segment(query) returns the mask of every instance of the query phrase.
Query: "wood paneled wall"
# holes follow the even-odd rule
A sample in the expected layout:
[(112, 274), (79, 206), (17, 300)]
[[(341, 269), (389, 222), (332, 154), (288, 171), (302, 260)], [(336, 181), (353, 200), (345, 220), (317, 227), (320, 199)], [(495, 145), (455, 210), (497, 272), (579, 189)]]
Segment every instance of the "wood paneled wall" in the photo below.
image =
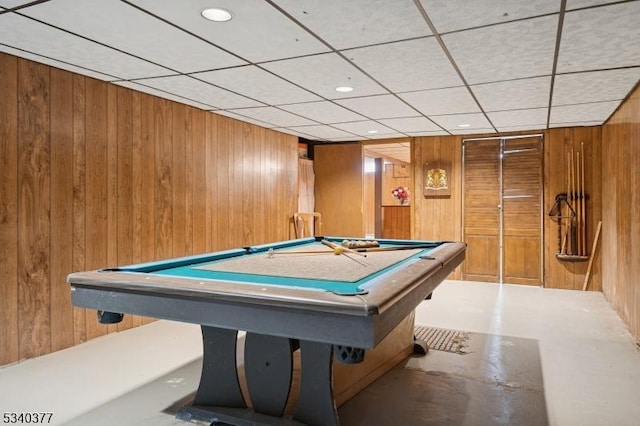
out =
[[(602, 219), (601, 153), (602, 145), (600, 126), (588, 127), (565, 128), (551, 129), (545, 132), (544, 149), (544, 165), (545, 169), (544, 178), (544, 211), (546, 215), (554, 205), (556, 193), (567, 193), (567, 153), (572, 149), (576, 152), (581, 150), (584, 143), (585, 177), (585, 191), (588, 196), (586, 208), (587, 224), (587, 249), (590, 253), (598, 222)], [(570, 262), (558, 260), (555, 255), (557, 251), (557, 222), (546, 217), (544, 221), (545, 242), (544, 246), (545, 254), (545, 286), (554, 288), (582, 290), (588, 265), (588, 261), (578, 262)], [(602, 291), (601, 252), (597, 250), (589, 283), (589, 290)]]
[[(411, 209), (413, 208), (412, 237), (416, 239), (462, 241), (462, 201), (461, 177), (462, 173), (462, 145), (460, 136), (443, 136), (441, 137), (419, 137), (414, 139), (412, 150), (412, 169), (413, 180)], [(452, 189), (450, 197), (433, 197), (425, 198), (423, 194), (424, 182), (424, 163), (435, 161), (449, 162), (451, 166), (450, 184)], [(458, 267), (450, 277), (454, 279), (461, 279), (461, 267)]]
[(382, 206), (382, 213), (383, 218), (382, 225), (382, 233), (381, 237), (387, 239), (411, 239), (411, 206), (405, 206), (397, 205), (395, 206)]
[(400, 201), (392, 196), (392, 190), (400, 186), (407, 188), (410, 192), (410, 198), (414, 199), (414, 194), (412, 191), (411, 184), (412, 180), (410, 176), (405, 177), (401, 177), (394, 175), (394, 168), (405, 166), (409, 169), (410, 165), (405, 163), (386, 163), (382, 172), (382, 187), (381, 202), (383, 206), (395, 206), (400, 205)]
[[(414, 211), (412, 236), (417, 239), (451, 240), (459, 242), (462, 238), (462, 211), (461, 207), (462, 193), (462, 151), (461, 136), (442, 136), (440, 137), (419, 137), (414, 139), (412, 157), (413, 178), (412, 197), (412, 203)], [(450, 184), (452, 189), (450, 197), (424, 197), (424, 163), (435, 161), (449, 162), (451, 166)]]
[(103, 82), (0, 53), (0, 320), (0, 365), (52, 352), (116, 330), (126, 329), (150, 320), (126, 315), (123, 323), (106, 327), (97, 323), (95, 312), (72, 307), (66, 277), (69, 272), (180, 256), (288, 238), (288, 217), (297, 207), (297, 138)]
[(602, 216), (603, 220), (601, 247), (602, 259), (603, 292), (624, 321), (635, 338), (640, 341), (640, 149), (640, 86), (634, 91), (603, 127), (602, 162), (602, 176), (603, 198)]
[(361, 144), (337, 144), (315, 145), (314, 150), (314, 155), (316, 211), (322, 214), (323, 234), (347, 237), (363, 237), (365, 232), (363, 209), (364, 193), (363, 152)]
[[(461, 208), (462, 192), (462, 137), (458, 136), (416, 137), (413, 143), (412, 163), (414, 180), (413, 185), (412, 207), (414, 211), (412, 238), (420, 239), (462, 240), (462, 212)], [(600, 162), (600, 149), (601, 145), (600, 127), (582, 127), (578, 128), (552, 129), (544, 132), (544, 174), (545, 206), (543, 212), (547, 213), (553, 205), (556, 193), (566, 191), (565, 174), (566, 170), (566, 149), (572, 146), (579, 148), (584, 141), (586, 164), (585, 188), (590, 197), (588, 213), (589, 219), (587, 235), (590, 248), (597, 224), (601, 217), (602, 198)], [(573, 263), (559, 262), (554, 255), (557, 247), (557, 224), (545, 217), (544, 221), (545, 273), (545, 286), (549, 288), (572, 289), (582, 289), (587, 262)], [(451, 197), (439, 198), (425, 198), (422, 194), (424, 175), (424, 162), (446, 161), (452, 164), (451, 177), (452, 192)], [(602, 287), (602, 278), (599, 255), (595, 259), (589, 289), (599, 291)], [(457, 271), (454, 278), (460, 278)]]

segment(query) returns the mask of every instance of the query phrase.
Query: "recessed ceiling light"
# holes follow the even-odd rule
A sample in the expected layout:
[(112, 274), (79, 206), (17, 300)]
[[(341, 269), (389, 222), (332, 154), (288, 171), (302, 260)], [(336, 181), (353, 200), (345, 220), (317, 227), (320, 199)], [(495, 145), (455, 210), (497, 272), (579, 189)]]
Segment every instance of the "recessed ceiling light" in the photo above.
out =
[(216, 22), (226, 22), (232, 20), (233, 16), (231, 12), (227, 10), (218, 8), (210, 8), (209, 9), (205, 9), (200, 13), (204, 18)]
[(366, 132), (369, 134), (376, 134), (379, 132), (376, 130), (370, 130)]
[(469, 124), (461, 124), (459, 125), (458, 126), (458, 127), (465, 128), (472, 126)]
[(341, 87), (336, 87), (335, 90), (339, 92), (350, 92), (354, 90), (354, 88), (349, 86), (339, 86)]

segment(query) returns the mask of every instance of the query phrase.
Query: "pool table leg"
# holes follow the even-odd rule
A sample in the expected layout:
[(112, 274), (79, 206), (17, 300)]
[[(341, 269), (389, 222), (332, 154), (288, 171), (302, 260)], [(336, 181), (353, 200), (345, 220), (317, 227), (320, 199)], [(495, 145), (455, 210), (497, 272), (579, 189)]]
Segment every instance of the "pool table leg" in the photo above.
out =
[(194, 405), (201, 406), (217, 406), (242, 408), (246, 407), (239, 383), (236, 366), (236, 353), (237, 331), (205, 326), (201, 326), (203, 341), (203, 362), (201, 380), (194, 401)]
[(310, 425), (337, 426), (339, 423), (337, 411), (333, 393), (332, 378), (332, 366), (333, 348), (331, 344), (304, 341), (300, 341), (301, 358), (300, 379), (300, 388), (298, 402), (294, 415), (294, 419)]
[(283, 416), (285, 408), (290, 392), (292, 380), (293, 360), (292, 354), (296, 346), (293, 340), (288, 338), (264, 335), (247, 332), (245, 340), (244, 356), (245, 362), (245, 371), (248, 389), (253, 409), (257, 412), (277, 417)]

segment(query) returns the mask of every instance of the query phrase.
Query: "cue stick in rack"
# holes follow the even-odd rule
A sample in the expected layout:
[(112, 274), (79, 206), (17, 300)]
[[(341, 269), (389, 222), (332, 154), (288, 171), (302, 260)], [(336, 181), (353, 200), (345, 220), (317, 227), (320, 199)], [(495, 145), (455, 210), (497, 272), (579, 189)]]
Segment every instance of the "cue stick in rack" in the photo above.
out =
[(580, 244), (579, 231), (581, 220), (579, 206), (579, 169), (578, 171), (579, 157), (578, 152), (573, 147), (571, 151), (575, 153), (572, 159), (573, 163), (573, 188), (574, 208), (576, 211), (576, 217), (574, 231), (574, 242), (575, 242), (573, 254), (575, 255), (579, 255), (580, 249)]
[(577, 223), (576, 230), (577, 248), (576, 255), (582, 255), (582, 245), (581, 230), (583, 219), (582, 221), (580, 204), (581, 204), (580, 196), (581, 192), (580, 181), (580, 152), (576, 150), (576, 161), (575, 165), (576, 173), (576, 193)]
[(586, 193), (584, 189), (584, 142), (580, 142), (580, 149), (582, 152), (582, 196), (581, 200), (582, 216), (582, 239), (583, 255), (586, 256), (587, 254), (587, 197)]
[(574, 254), (574, 250), (575, 240), (574, 242), (575, 229), (574, 231), (576, 221), (575, 216), (575, 198), (574, 194), (573, 155), (573, 147), (569, 154), (569, 195), (570, 199), (571, 207), (574, 212), (574, 216), (572, 218), (570, 222), (569, 234), (568, 239), (568, 253), (566, 254), (572, 255)]
[(567, 197), (567, 216), (569, 219), (567, 223), (560, 253), (562, 255), (566, 254), (568, 236), (571, 218), (570, 200), (569, 185), (569, 164), (570, 166), (569, 157), (569, 153), (567, 150), (567, 166), (566, 171), (567, 193), (566, 191)]

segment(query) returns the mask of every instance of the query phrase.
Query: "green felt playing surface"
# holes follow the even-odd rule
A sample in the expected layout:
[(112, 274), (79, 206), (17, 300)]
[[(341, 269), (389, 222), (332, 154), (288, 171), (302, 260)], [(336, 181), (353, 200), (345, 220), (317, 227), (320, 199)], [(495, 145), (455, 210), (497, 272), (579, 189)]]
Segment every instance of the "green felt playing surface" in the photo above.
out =
[[(373, 279), (389, 272), (400, 265), (417, 259), (433, 250), (438, 244), (425, 249), (423, 243), (416, 249), (366, 253), (366, 257), (350, 253), (335, 255), (331, 249), (318, 241), (308, 240), (253, 247), (242, 250), (235, 250), (213, 257), (199, 256), (166, 263), (155, 262), (134, 268), (120, 268), (120, 270), (153, 274), (205, 280), (217, 280), (244, 283), (254, 285), (271, 285), (306, 288), (348, 295), (366, 293), (367, 284)], [(310, 250), (327, 252), (322, 254), (277, 254), (284, 252), (307, 251)], [(396, 246), (396, 242), (390, 240), (381, 247)], [(412, 245), (405, 242), (398, 242), (406, 247)], [(341, 240), (333, 239), (334, 243), (340, 244)]]

